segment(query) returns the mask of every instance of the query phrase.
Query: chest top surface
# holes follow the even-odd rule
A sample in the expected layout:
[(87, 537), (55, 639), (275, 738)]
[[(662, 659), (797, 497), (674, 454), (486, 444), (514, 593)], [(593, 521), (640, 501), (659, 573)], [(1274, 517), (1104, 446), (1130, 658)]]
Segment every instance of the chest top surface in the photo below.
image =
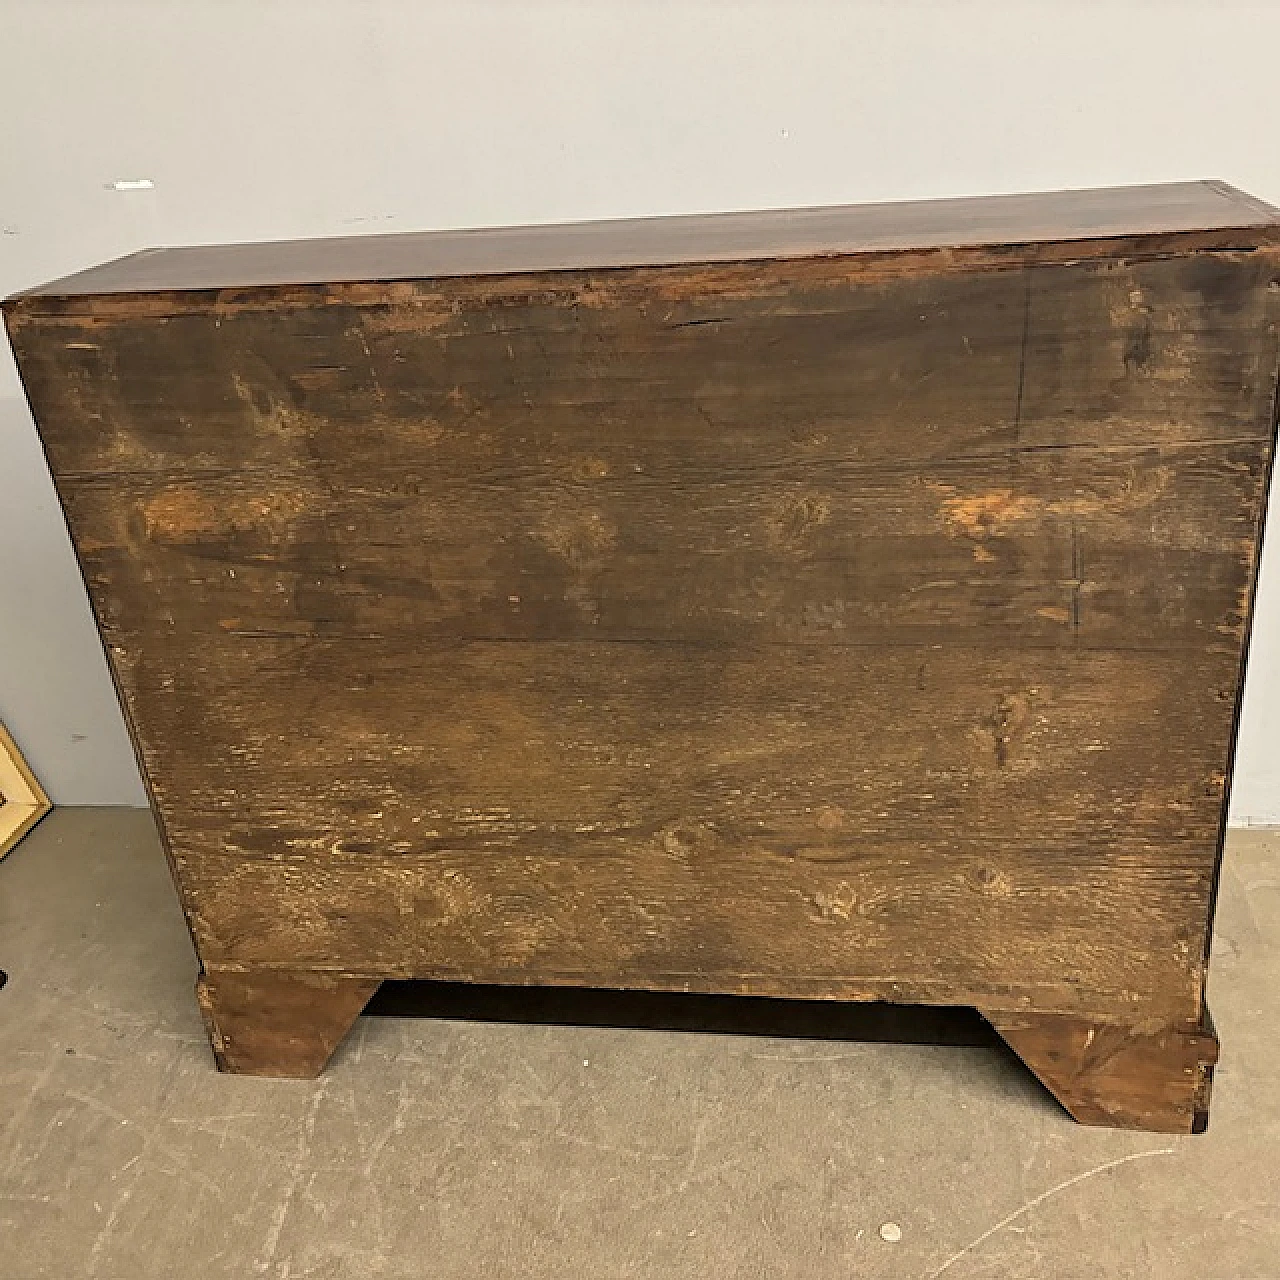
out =
[(1240, 231), (1238, 248), (1269, 241), (1280, 235), (1280, 211), (1219, 180), (984, 197), (598, 221), (518, 227), (416, 232), (224, 245), (147, 249), (54, 281), (17, 296), (37, 311), (41, 300), (112, 294), (158, 293), (334, 283), (421, 280), (463, 276), (873, 254), (919, 250), (1161, 237)]

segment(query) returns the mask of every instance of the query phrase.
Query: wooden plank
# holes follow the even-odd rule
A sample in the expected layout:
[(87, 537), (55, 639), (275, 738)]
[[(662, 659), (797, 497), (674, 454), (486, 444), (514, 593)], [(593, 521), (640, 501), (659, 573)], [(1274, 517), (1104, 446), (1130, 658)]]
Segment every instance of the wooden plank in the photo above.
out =
[(1209, 1015), (1190, 1027), (1108, 1023), (1063, 1016), (989, 1011), (986, 1016), (1065, 1108), (1080, 1123), (1178, 1133), (1201, 1133), (1207, 1128), (1210, 1093), (1219, 1046)]
[(229, 637), (192, 648), (156, 636), (142, 650), (114, 652), (193, 912), (202, 955), (213, 966), (283, 963), (374, 973), (512, 981), (560, 978), (617, 985), (705, 983), (806, 995), (817, 988), (999, 1002), (1010, 976), (1094, 1014), (1183, 1008), (1199, 981), (1199, 954), (1227, 747), (1218, 682), (1230, 680), (1230, 655), (1154, 663), (1146, 654), (997, 654), (951, 649), (720, 651), (645, 645), (348, 643)]
[(205, 1019), (219, 1070), (231, 1073), (306, 1078), (318, 1075), (378, 986), (377, 980), (347, 978), (343, 975), (275, 972), (254, 974), (207, 972), (197, 982), (197, 999)]
[(189, 635), (229, 632), (360, 638), (411, 632), (425, 638), (672, 640), (718, 644), (911, 644), (963, 639), (1042, 647), (1077, 645), (1165, 650), (1221, 644), (1240, 627), (1269, 447), (1261, 441), (1230, 445), (1016, 454), (1003, 464), (975, 459), (907, 474), (809, 463), (736, 468), (677, 482), (621, 471), (588, 456), (475, 475), (462, 467), (446, 479), (413, 481), (385, 465), (341, 484), (299, 471), (164, 482), (147, 477), (63, 483), (66, 504), (109, 639), (122, 639), (172, 614)]
[(515, 228), (407, 233), (253, 244), (148, 250), (32, 290), (31, 295), (61, 296), (129, 291), (183, 290), (344, 281), (374, 281), (484, 274), (878, 252), (909, 249), (1159, 235), (1204, 230), (1267, 227), (1280, 222), (1277, 210), (1218, 181), (1205, 181), (1032, 194), (592, 222)]
[(651, 273), (617, 273), (598, 282), (544, 276), (539, 289), (510, 289), (485, 281), (450, 282), (380, 303), (114, 319), (9, 317), (25, 383), (58, 476), (334, 468), (346, 485), (395, 456), (410, 480), (445, 482), (459, 471), (519, 480), (530, 465), (598, 460), (617, 478), (641, 466), (652, 483), (713, 476), (713, 469), (805, 465), (876, 469), (1044, 448), (1142, 446), (1212, 439), (1269, 439), (1277, 338), (1269, 328), (1280, 250), (1252, 254), (874, 279), (802, 263), (664, 272), (659, 296)]
[(265, 313), (68, 327), (61, 342), (23, 353), (29, 388), (109, 634), (129, 620), (180, 614), (183, 628), (314, 635), (391, 635), (647, 639), (747, 643), (918, 643), (949, 636), (1031, 644), (1173, 648), (1218, 643), (1240, 625), (1269, 450), (1276, 336), (1266, 323), (1271, 256), (1093, 265), (825, 287), (796, 296), (768, 277), (749, 296), (684, 298), (675, 321), (627, 293), (625, 306), (569, 309), (517, 298), (500, 324), (487, 307), (438, 323), (407, 306), (298, 312), (283, 321)]

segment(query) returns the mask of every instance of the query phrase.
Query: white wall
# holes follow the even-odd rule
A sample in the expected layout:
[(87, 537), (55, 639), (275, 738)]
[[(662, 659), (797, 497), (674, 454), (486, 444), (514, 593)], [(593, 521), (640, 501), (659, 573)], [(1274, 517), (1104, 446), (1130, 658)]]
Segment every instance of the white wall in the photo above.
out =
[[(0, 0), (0, 294), (145, 246), (997, 192), (1220, 176), (1280, 204), (1279, 3), (1106, 0), (883, 0), (720, 0), (517, 0), (82, 0)], [(142, 797), (72, 558), (7, 350), (0, 358), (0, 711), (60, 803), (138, 803)], [(1280, 545), (1273, 544), (1265, 567), (1233, 813), (1239, 821), (1280, 821)], [(149, 177), (153, 192), (116, 193), (112, 181)]]

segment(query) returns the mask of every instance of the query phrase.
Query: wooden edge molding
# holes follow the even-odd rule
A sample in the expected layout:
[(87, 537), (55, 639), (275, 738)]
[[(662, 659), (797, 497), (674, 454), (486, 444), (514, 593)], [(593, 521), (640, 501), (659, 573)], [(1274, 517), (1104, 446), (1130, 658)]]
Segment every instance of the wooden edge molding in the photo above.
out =
[(7, 730), (0, 723), (0, 858), (4, 857), (53, 807), (47, 795), (25, 761)]
[(1199, 1025), (1120, 1024), (1061, 1014), (981, 1010), (985, 1018), (1074, 1119), (1083, 1124), (1186, 1134), (1203, 1132), (1207, 1126), (1213, 1072), (1220, 1046), (1207, 1008)]
[(288, 1078), (313, 1078), (321, 1073), (337, 1047), (380, 984), (380, 980), (335, 973), (260, 970), (248, 972), (208, 971), (197, 981), (197, 997), (211, 1041), (218, 1069), (229, 1073)]

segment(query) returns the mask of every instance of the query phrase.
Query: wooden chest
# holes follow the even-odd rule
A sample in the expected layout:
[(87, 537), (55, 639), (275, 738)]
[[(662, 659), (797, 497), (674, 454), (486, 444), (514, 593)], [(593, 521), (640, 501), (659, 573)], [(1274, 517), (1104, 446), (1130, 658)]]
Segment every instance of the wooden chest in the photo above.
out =
[(1203, 1127), (1216, 1042), (1203, 1000), (1209, 934), (1276, 408), (1280, 213), (1222, 184), (1212, 182), (1052, 195), (145, 252), (8, 300), (4, 314), (98, 618), (202, 965), (199, 996), (223, 1070), (314, 1075), (382, 979), (414, 977), (974, 1005), (1080, 1121), (1183, 1131)]

